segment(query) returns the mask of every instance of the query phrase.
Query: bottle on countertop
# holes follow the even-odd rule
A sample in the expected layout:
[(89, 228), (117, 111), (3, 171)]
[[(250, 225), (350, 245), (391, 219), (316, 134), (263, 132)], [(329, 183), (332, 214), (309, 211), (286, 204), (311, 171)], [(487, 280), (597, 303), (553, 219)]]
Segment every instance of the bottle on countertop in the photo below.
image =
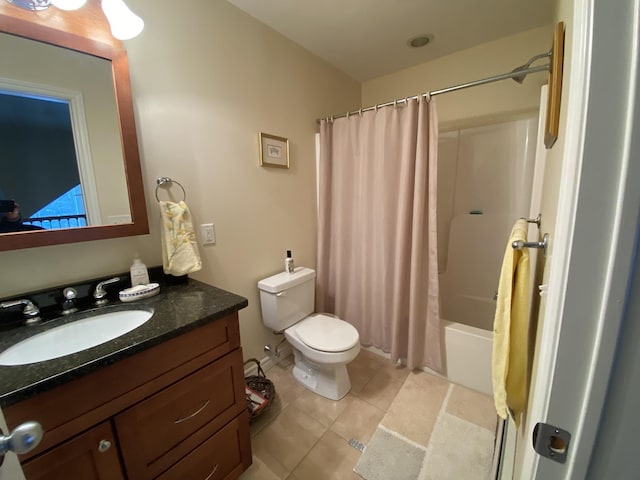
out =
[(149, 280), (148, 271), (146, 265), (142, 262), (138, 256), (136, 256), (130, 268), (131, 283), (132, 287), (139, 285), (145, 285), (149, 284)]
[(291, 250), (287, 250), (286, 254), (285, 263), (285, 271), (288, 273), (294, 273), (294, 264), (292, 256)]

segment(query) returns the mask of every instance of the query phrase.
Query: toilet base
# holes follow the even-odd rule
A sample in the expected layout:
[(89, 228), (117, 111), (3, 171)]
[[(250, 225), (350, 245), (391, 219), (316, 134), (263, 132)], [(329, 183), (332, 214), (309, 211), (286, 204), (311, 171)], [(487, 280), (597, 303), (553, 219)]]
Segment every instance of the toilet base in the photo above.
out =
[(307, 360), (296, 348), (294, 350), (295, 365), (293, 369), (293, 375), (295, 379), (307, 389), (317, 394), (332, 400), (339, 400), (345, 396), (351, 389), (351, 385), (347, 369), (345, 364), (337, 365), (317, 365)]

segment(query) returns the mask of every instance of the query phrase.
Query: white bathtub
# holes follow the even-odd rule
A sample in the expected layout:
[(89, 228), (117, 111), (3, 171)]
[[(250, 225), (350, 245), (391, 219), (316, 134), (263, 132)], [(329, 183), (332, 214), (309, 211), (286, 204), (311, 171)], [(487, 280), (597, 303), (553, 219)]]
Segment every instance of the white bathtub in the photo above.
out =
[(492, 396), (491, 366), (492, 348), (492, 338), (493, 332), (464, 324), (443, 320), (444, 332), (445, 367), (446, 377), (452, 382)]

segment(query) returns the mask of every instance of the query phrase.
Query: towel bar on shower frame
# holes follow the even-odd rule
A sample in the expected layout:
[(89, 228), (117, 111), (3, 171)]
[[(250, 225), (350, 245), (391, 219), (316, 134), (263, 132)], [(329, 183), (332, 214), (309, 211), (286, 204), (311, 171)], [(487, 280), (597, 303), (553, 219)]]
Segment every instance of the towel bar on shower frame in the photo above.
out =
[(544, 255), (546, 256), (548, 242), (549, 238), (549, 234), (545, 234), (542, 241), (536, 242), (524, 242), (520, 240), (512, 242), (512, 248), (517, 250), (521, 250), (524, 248), (533, 248), (542, 249)]

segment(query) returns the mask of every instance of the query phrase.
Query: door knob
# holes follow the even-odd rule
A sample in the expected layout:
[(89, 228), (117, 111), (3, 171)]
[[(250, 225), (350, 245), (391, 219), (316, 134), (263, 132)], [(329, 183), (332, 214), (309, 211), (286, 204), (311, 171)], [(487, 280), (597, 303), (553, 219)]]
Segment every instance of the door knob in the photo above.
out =
[(0, 458), (4, 458), (4, 454), (11, 451), (17, 454), (23, 454), (29, 452), (39, 444), (43, 437), (44, 432), (41, 425), (37, 422), (33, 421), (29, 421), (21, 424), (17, 427), (8, 435), (4, 435), (0, 433)]

